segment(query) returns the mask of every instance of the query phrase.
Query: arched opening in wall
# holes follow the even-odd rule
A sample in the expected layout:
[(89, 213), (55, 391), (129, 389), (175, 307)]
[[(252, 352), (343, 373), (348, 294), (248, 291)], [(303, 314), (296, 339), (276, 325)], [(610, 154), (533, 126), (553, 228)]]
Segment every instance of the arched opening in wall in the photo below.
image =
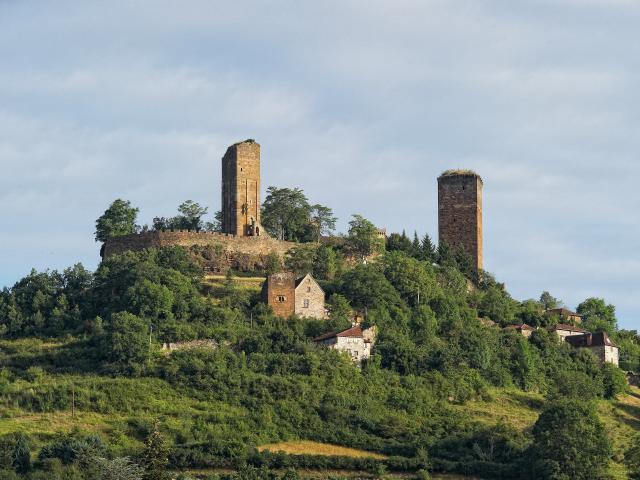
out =
[(260, 230), (258, 226), (257, 228), (256, 226), (255, 231), (256, 236), (260, 236)]

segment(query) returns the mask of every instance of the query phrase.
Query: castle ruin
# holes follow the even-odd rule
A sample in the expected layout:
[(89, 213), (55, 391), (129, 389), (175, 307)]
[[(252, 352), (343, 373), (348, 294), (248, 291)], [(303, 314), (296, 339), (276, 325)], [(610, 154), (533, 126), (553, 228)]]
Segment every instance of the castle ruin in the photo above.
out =
[(128, 251), (175, 246), (183, 246), (199, 252), (198, 256), (208, 270), (215, 272), (222, 272), (231, 268), (242, 271), (264, 270), (269, 255), (276, 255), (282, 259), (295, 244), (270, 238), (260, 223), (261, 212), (260, 191), (260, 145), (251, 139), (230, 146), (222, 159), (222, 233), (195, 231), (153, 231), (110, 238), (102, 247), (101, 256), (105, 258)]
[(470, 170), (447, 170), (438, 179), (438, 208), (439, 242), (445, 242), (453, 247), (460, 247), (471, 257), (474, 266), (479, 272), (483, 267), (482, 195), (483, 185), (482, 178), (476, 173)]
[(222, 232), (240, 237), (265, 235), (265, 233), (260, 223), (261, 208), (260, 195), (260, 145), (253, 140), (249, 139), (243, 142), (236, 143), (228, 148), (222, 160)]
[[(104, 258), (130, 250), (139, 250), (179, 245), (198, 250), (206, 263), (204, 267), (216, 272), (231, 268), (243, 271), (259, 270), (265, 267), (268, 256), (276, 255), (282, 258), (296, 244), (271, 238), (261, 225), (261, 203), (260, 144), (251, 139), (229, 146), (222, 160), (222, 233), (182, 231), (154, 231), (111, 238), (102, 247), (101, 254)], [(438, 179), (438, 203), (439, 241), (464, 250), (471, 258), (476, 269), (481, 270), (483, 266), (482, 201), (483, 181), (477, 173), (469, 170), (447, 170)], [(387, 233), (380, 229), (378, 235), (383, 239)]]

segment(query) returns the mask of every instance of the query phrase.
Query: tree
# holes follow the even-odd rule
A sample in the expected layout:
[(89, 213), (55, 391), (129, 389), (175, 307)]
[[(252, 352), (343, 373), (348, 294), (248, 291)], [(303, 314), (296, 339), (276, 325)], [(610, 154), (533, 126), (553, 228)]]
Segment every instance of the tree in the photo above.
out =
[(205, 225), (205, 229), (212, 232), (223, 233), (223, 214), (221, 210), (215, 212), (214, 217), (214, 222), (207, 222)]
[(216, 223), (212, 224), (204, 224), (202, 218), (208, 211), (208, 207), (203, 207), (191, 200), (187, 200), (181, 204), (178, 208), (179, 215), (167, 218), (163, 217), (154, 217), (152, 227), (154, 231), (175, 230), (191, 230), (200, 231), (206, 228), (210, 230), (221, 229), (221, 222), (219, 222), (218, 214), (222, 215), (220, 212), (216, 213)]
[(433, 242), (428, 234), (425, 234), (421, 244), (421, 250), (420, 259), (432, 263), (437, 260), (437, 248)]
[(449, 244), (445, 240), (441, 240), (438, 245), (437, 254), (437, 261), (439, 265), (446, 266), (456, 266), (455, 263), (454, 252)]
[(337, 268), (337, 255), (333, 248), (322, 245), (316, 250), (315, 261), (313, 267), (313, 274), (317, 279), (324, 280), (333, 280), (336, 274)]
[(614, 399), (619, 395), (626, 392), (628, 388), (628, 382), (625, 373), (618, 367), (610, 363), (606, 363), (602, 365), (604, 393), (604, 397), (608, 399)]
[(110, 460), (102, 458), (95, 459), (97, 470), (97, 480), (142, 480), (144, 473), (144, 469), (134, 463), (127, 457), (123, 457)]
[(347, 241), (348, 245), (352, 252), (359, 255), (364, 258), (381, 251), (384, 249), (384, 240), (378, 237), (376, 226), (361, 215), (355, 214), (349, 224), (349, 229)]
[(20, 434), (17, 438), (13, 451), (13, 468), (19, 473), (23, 474), (29, 471), (31, 467), (31, 453), (29, 443), (27, 438), (24, 434)]
[(312, 210), (307, 198), (302, 190), (297, 188), (292, 189), (286, 188), (279, 188), (271, 186), (267, 189), (267, 195), (262, 207), (262, 223), (269, 234), (281, 240), (294, 241), (302, 241), (309, 226), (310, 217)]
[(270, 252), (265, 259), (265, 264), (264, 269), (267, 276), (278, 273), (282, 270), (282, 260), (279, 254), (275, 252)]
[(312, 245), (297, 245), (297, 246), (288, 251), (285, 257), (285, 267), (290, 271), (298, 275), (305, 275), (308, 273), (312, 272), (316, 257), (316, 246)]
[(487, 317), (496, 322), (504, 326), (512, 323), (515, 319), (516, 303), (506, 291), (496, 286), (489, 288), (483, 295), (478, 308), (479, 314), (483, 317)]
[(200, 206), (199, 204), (191, 200), (187, 200), (178, 207), (178, 212), (181, 214), (176, 218), (181, 225), (183, 229), (196, 230), (201, 230), (203, 227), (202, 217), (207, 214), (209, 208)]
[(558, 308), (563, 302), (559, 300), (551, 295), (548, 291), (543, 291), (540, 297), (540, 302), (545, 310), (553, 309)]
[(122, 312), (112, 315), (102, 347), (102, 353), (104, 358), (112, 364), (117, 371), (125, 373), (136, 374), (140, 373), (150, 353), (149, 330), (147, 323), (138, 317), (130, 313)]
[(145, 446), (142, 458), (142, 464), (145, 469), (144, 480), (167, 480), (171, 476), (166, 472), (168, 461), (168, 448), (165, 442), (164, 438), (159, 430), (159, 425), (156, 423), (153, 430), (145, 440)]
[(339, 294), (332, 294), (329, 298), (327, 302), (327, 307), (332, 318), (337, 318), (350, 319), (352, 315), (352, 310), (347, 299), (343, 296)]
[(380, 307), (382, 308), (402, 304), (401, 299), (397, 292), (381, 271), (374, 266), (368, 265), (360, 265), (348, 272), (342, 278), (342, 292), (346, 298), (348, 298), (352, 305), (360, 309)]
[(418, 235), (417, 231), (414, 231), (414, 236), (411, 249), (413, 258), (414, 257), (420, 259), (421, 251), (421, 242), (418, 236)]
[(594, 480), (605, 478), (612, 453), (612, 448), (605, 429), (598, 418), (595, 408), (591, 403), (584, 403), (574, 400), (562, 400), (551, 404), (543, 411), (533, 428), (534, 441), (530, 452), (533, 460), (530, 464), (532, 479)]
[(96, 221), (96, 225), (95, 240), (101, 242), (106, 242), (109, 238), (136, 233), (139, 228), (136, 224), (137, 217), (139, 209), (132, 207), (130, 202), (120, 199), (116, 199), (109, 207)]
[(388, 252), (383, 258), (384, 275), (407, 303), (414, 306), (425, 305), (436, 296), (443, 293), (437, 282), (436, 275), (432, 267), (424, 263), (401, 252)]
[(411, 241), (407, 236), (405, 231), (403, 231), (402, 234), (392, 233), (387, 237), (386, 242), (386, 250), (391, 252), (392, 251), (401, 251), (410, 255), (411, 255), (412, 245)]
[(617, 330), (617, 321), (615, 313), (615, 306), (606, 303), (604, 299), (590, 297), (577, 306), (577, 313), (583, 316), (585, 327), (590, 330), (595, 331), (605, 331), (611, 335)]
[(319, 242), (321, 236), (331, 235), (335, 230), (337, 219), (334, 215), (332, 209), (328, 207), (318, 204), (316, 204), (311, 207), (311, 223), (314, 234), (314, 240)]

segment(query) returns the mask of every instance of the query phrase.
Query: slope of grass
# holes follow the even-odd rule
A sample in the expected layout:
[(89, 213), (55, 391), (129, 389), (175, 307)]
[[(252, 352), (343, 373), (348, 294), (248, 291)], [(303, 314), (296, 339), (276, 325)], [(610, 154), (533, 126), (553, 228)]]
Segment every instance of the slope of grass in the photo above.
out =
[[(171, 441), (195, 428), (210, 428), (217, 438), (222, 438), (240, 424), (249, 424), (250, 413), (245, 408), (220, 402), (198, 400), (157, 378), (130, 378), (60, 373), (46, 370), (49, 360), (55, 356), (57, 350), (66, 350), (74, 341), (62, 339), (56, 342), (29, 339), (16, 341), (0, 340), (0, 364), (18, 366), (40, 364), (46, 369), (27, 369), (13, 378), (7, 378), (0, 373), (0, 435), (21, 431), (31, 436), (35, 449), (49, 442), (56, 434), (69, 432), (76, 429), (100, 434), (113, 448), (113, 453), (129, 455), (138, 451), (142, 445), (141, 441), (156, 420), (160, 420)], [(544, 405), (543, 395), (511, 389), (490, 389), (489, 399), (451, 406), (471, 420), (489, 426), (502, 422), (523, 431), (531, 429)], [(611, 473), (615, 479), (627, 479), (622, 461), (624, 452), (640, 428), (640, 390), (632, 387), (630, 394), (613, 401), (599, 401), (599, 414), (612, 441), (615, 453)], [(336, 446), (302, 440), (293, 442), (271, 443), (274, 439), (255, 431), (260, 450), (280, 451), (295, 455), (307, 454), (312, 455), (383, 458), (379, 453), (352, 449), (348, 445)]]

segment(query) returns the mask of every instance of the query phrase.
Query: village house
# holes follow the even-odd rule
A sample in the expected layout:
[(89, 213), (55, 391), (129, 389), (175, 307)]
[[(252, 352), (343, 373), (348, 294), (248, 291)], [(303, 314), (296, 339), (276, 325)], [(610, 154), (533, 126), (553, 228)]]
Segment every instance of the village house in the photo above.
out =
[(531, 336), (534, 331), (537, 329), (526, 324), (519, 324), (517, 325), (510, 325), (504, 328), (505, 331), (509, 331), (512, 330), (521, 335), (527, 338)]
[(614, 364), (615, 366), (619, 365), (619, 347), (613, 343), (605, 332), (598, 332), (596, 333), (587, 333), (580, 335), (573, 335), (565, 338), (566, 342), (575, 348), (585, 348), (590, 350), (599, 358), (601, 362)]
[(557, 308), (553, 309), (549, 309), (545, 311), (546, 315), (550, 317), (557, 316), (564, 322), (578, 324), (582, 323), (583, 319), (581, 315), (565, 308)]
[(567, 324), (558, 324), (550, 327), (547, 329), (551, 332), (555, 332), (562, 342), (568, 337), (578, 335), (583, 335), (589, 333), (585, 330), (575, 326)]
[(343, 352), (347, 353), (354, 362), (359, 364), (364, 360), (370, 358), (372, 348), (375, 342), (376, 336), (376, 326), (363, 330), (358, 324), (349, 329), (339, 332), (334, 332), (325, 334), (314, 339), (315, 343)]
[(325, 293), (311, 274), (299, 277), (292, 273), (278, 273), (269, 276), (264, 284), (262, 292), (263, 299), (272, 309), (276, 316), (287, 318), (294, 314), (303, 318), (316, 318), (323, 319), (328, 317), (325, 307)]

